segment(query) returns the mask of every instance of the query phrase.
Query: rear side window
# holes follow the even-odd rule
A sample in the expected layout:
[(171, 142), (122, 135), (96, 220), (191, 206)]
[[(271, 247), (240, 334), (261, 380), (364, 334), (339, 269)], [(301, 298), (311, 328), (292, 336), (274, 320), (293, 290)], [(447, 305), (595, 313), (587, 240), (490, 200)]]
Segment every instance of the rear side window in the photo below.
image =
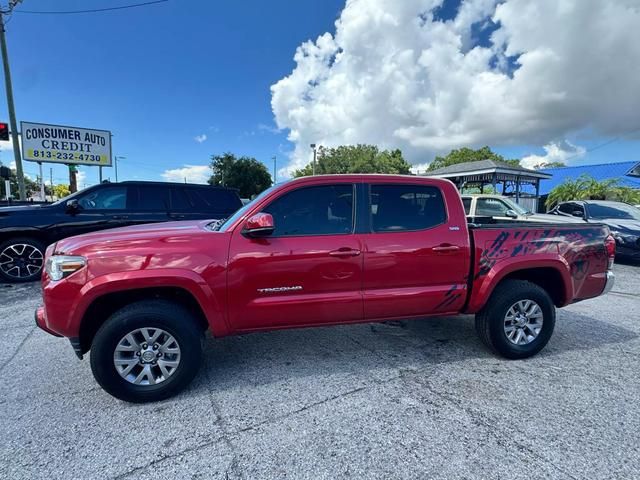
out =
[(138, 186), (138, 209), (145, 211), (167, 211), (169, 206), (169, 189), (161, 186), (150, 185), (146, 186)]
[(171, 188), (171, 211), (189, 211), (193, 208), (188, 198), (186, 193), (183, 188)]
[(336, 184), (301, 188), (287, 193), (275, 200), (262, 211), (270, 214), (274, 217), (275, 230), (272, 236), (294, 236), (347, 234), (352, 232), (353, 226), (353, 186), (349, 184)]
[(442, 195), (439, 189), (435, 187), (419, 185), (371, 185), (370, 207), (372, 230), (376, 232), (387, 232), (412, 231), (426, 229), (442, 224), (446, 221), (445, 207)]
[(190, 202), (196, 211), (210, 211), (233, 212), (241, 206), (239, 198), (231, 191), (215, 188), (186, 188), (185, 190)]
[(462, 198), (463, 205), (465, 212), (466, 215), (469, 215), (470, 213), (472, 199), (470, 198)]

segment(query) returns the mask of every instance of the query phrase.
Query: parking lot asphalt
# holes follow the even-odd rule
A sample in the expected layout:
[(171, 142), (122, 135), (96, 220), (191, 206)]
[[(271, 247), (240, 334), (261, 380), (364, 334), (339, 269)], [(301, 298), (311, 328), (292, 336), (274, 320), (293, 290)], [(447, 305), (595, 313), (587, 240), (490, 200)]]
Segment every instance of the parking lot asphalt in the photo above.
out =
[(476, 337), (471, 316), (262, 333), (207, 341), (204, 366), (192, 386), (179, 396), (159, 403), (140, 405), (122, 403), (102, 391), (93, 380), (87, 359), (78, 362), (67, 340), (51, 337), (34, 326), (33, 310), (40, 301), (39, 284), (0, 285), (0, 479), (110, 478), (115, 479), (177, 478), (250, 479), (274, 478), (311, 479), (367, 478), (640, 479), (640, 266), (616, 265), (617, 282), (611, 294), (560, 310), (555, 333), (545, 351), (527, 361), (507, 361), (491, 355)]

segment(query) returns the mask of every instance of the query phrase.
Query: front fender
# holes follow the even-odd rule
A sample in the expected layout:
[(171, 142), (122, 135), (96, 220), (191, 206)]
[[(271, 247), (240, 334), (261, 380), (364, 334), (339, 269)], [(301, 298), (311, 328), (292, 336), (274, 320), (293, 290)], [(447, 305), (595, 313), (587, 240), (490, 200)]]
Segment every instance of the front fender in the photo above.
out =
[[(68, 304), (66, 312), (47, 312), (47, 316), (51, 318), (53, 313), (60, 321), (64, 318), (67, 322), (55, 321), (57, 332), (69, 337), (77, 336), (84, 316), (91, 304), (104, 295), (133, 290), (149, 288), (180, 288), (192, 295), (199, 305), (206, 318), (210, 328), (215, 336), (223, 336), (228, 333), (225, 315), (224, 295), (214, 292), (206, 281), (197, 273), (190, 270), (171, 268), (112, 273), (92, 278), (85, 283), (78, 285), (72, 302)], [(73, 284), (72, 280), (66, 285), (58, 285), (65, 288), (65, 296), (72, 293), (70, 288)], [(48, 292), (55, 299), (60, 293), (49, 292), (45, 291), (45, 296)], [(53, 307), (54, 303), (48, 303)]]

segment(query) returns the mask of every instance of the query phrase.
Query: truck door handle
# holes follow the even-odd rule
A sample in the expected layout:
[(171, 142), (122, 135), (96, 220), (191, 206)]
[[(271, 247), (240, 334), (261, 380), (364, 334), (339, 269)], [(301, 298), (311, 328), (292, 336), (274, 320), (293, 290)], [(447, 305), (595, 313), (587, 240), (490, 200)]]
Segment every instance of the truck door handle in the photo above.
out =
[(120, 220), (127, 219), (130, 217), (127, 215), (114, 215), (111, 217), (115, 220)]
[(181, 214), (169, 214), (169, 217), (173, 219), (184, 219), (185, 217), (185, 215)]
[(331, 251), (329, 253), (330, 256), (337, 257), (354, 257), (360, 255), (361, 251), (356, 249), (352, 249), (347, 247), (344, 247), (337, 250)]
[(433, 251), (437, 253), (452, 253), (460, 250), (460, 247), (454, 245), (446, 244), (442, 244), (440, 245), (432, 248)]

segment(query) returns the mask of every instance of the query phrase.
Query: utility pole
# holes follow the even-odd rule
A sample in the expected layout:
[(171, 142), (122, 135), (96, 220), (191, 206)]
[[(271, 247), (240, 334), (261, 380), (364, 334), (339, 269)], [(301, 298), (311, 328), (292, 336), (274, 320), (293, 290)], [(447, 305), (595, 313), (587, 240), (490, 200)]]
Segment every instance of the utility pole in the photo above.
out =
[(312, 175), (315, 175), (316, 173), (316, 158), (317, 154), (316, 147), (316, 143), (310, 145), (310, 146), (313, 150), (313, 156), (312, 171)]
[(277, 179), (277, 158), (275, 155), (272, 157), (273, 163), (273, 183), (275, 186)]
[(115, 180), (117, 184), (118, 180), (118, 160), (121, 159), (126, 159), (126, 157), (122, 156), (114, 156), (115, 175)]
[(12, 139), (14, 155), (16, 166), (20, 200), (26, 200), (26, 195), (23, 169), (19, 143), (17, 123), (13, 98), (13, 93), (5, 34), (5, 26), (4, 15), (11, 12), (12, 10), (21, 0), (11, 0), (9, 4), (8, 10), (0, 10), (0, 45), (4, 71), (8, 110)]

